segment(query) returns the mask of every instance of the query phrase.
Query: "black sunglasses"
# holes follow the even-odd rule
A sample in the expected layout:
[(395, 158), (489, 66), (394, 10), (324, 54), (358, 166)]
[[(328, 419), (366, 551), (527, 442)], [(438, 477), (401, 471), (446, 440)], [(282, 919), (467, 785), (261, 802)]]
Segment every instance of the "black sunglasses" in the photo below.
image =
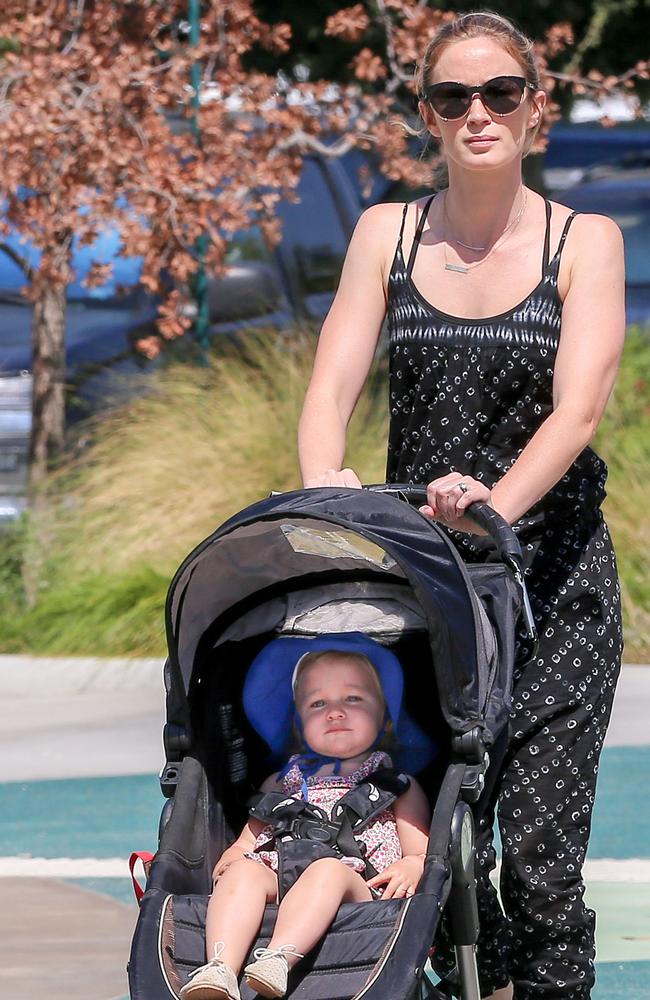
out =
[(474, 95), (478, 94), (489, 112), (498, 116), (506, 116), (515, 112), (522, 102), (526, 89), (536, 90), (534, 86), (523, 77), (515, 76), (499, 76), (489, 80), (482, 85), (467, 85), (457, 82), (441, 82), (424, 88), (423, 98), (443, 120), (456, 120), (465, 116), (469, 111)]

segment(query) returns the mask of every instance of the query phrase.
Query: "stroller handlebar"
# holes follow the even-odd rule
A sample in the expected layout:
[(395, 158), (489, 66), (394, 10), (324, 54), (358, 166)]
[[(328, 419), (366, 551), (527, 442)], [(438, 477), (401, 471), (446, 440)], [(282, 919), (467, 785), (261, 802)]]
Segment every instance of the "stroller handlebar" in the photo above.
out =
[[(512, 571), (522, 599), (522, 619), (529, 639), (536, 643), (537, 639), (537, 631), (524, 580), (523, 573), (522, 553), (518, 538), (509, 524), (501, 515), (486, 503), (476, 502), (465, 510), (465, 515), (486, 532), (494, 543), (501, 559)], [(362, 487), (369, 491), (394, 496), (413, 505), (425, 504), (427, 500), (426, 486), (411, 484), (375, 484)]]
[[(500, 554), (509, 564), (514, 561), (521, 568), (522, 553), (518, 539), (511, 527), (495, 510), (486, 503), (476, 502), (465, 510), (465, 515), (479, 527), (485, 530), (495, 544)], [(427, 486), (410, 484), (376, 484), (362, 487), (371, 492), (381, 493), (398, 497), (413, 505), (422, 505), (427, 503)]]

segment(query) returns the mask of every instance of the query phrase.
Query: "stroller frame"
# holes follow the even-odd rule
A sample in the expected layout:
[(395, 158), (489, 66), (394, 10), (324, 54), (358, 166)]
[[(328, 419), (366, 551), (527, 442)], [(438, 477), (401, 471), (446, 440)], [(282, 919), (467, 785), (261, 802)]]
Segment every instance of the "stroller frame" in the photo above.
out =
[[(237, 708), (238, 685), (252, 656), (277, 628), (277, 607), (289, 594), (341, 578), (362, 582), (391, 579), (414, 594), (423, 612), (433, 671), (414, 674), (437, 693), (441, 723), (450, 733), (443, 775), (438, 781), (423, 877), (414, 896), (404, 900), (379, 900), (369, 904), (344, 904), (323, 942), (291, 978), (288, 996), (310, 1000), (417, 1000), (442, 1000), (450, 994), (434, 986), (424, 967), (442, 911), (448, 914), (463, 1000), (480, 1000), (475, 951), (479, 930), (475, 875), (474, 820), (489, 761), (488, 752), (507, 721), (515, 650), (514, 625), (521, 614), (529, 638), (534, 641), (534, 625), (525, 593), (519, 545), (510, 527), (489, 507), (474, 504), (470, 513), (495, 542), (499, 561), (466, 567), (446, 533), (396, 497), (423, 502), (418, 487), (372, 487), (366, 492), (335, 489), (300, 491), (270, 498), (240, 512), (196, 548), (181, 565), (170, 586), (166, 608), (169, 656), (164, 669), (168, 716), (164, 730), (165, 762), (160, 783), (167, 800), (161, 814), (159, 848), (151, 867), (132, 946), (128, 975), (132, 1000), (155, 1000), (175, 996), (192, 968), (204, 962), (202, 930), (213, 865), (245, 817), (241, 804), (265, 772), (255, 773), (255, 758), (264, 752)], [(276, 910), (269, 905), (256, 946), (268, 943)], [(336, 558), (326, 551), (330, 532), (343, 546)], [(493, 628), (491, 655), (484, 622), (486, 612)], [(216, 715), (219, 733), (210, 735), (208, 724)], [(242, 987), (242, 1000), (254, 994)]]

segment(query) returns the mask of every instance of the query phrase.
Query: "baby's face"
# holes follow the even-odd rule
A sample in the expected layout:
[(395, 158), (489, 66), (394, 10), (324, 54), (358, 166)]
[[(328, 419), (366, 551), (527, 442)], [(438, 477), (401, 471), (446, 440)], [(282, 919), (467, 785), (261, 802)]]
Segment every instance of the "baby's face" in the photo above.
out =
[(330, 657), (326, 654), (315, 663), (308, 666), (300, 673), (296, 693), (296, 707), (301, 720), (306, 743), (314, 751), (324, 755), (346, 759), (358, 756), (373, 745), (383, 724), (385, 708), (377, 683), (370, 672), (371, 668), (354, 658)]

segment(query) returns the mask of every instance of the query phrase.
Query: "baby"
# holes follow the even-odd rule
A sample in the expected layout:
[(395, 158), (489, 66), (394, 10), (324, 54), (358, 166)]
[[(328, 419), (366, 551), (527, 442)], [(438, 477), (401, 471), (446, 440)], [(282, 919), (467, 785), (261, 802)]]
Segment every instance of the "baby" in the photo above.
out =
[[(334, 919), (341, 903), (370, 901), (377, 896), (397, 898), (413, 895), (422, 875), (428, 838), (429, 806), (423, 791), (414, 779), (395, 775), (399, 780), (390, 803), (355, 836), (349, 857), (334, 845), (299, 869), (285, 894), (279, 893), (278, 862), (273, 826), (254, 816), (255, 809), (238, 838), (221, 856), (213, 871), (214, 889), (209, 902), (206, 921), (207, 964), (196, 970), (181, 991), (181, 1000), (235, 1000), (239, 999), (238, 977), (253, 941), (257, 937), (266, 904), (280, 902), (273, 935), (268, 947), (255, 950), (254, 961), (242, 970), (247, 983), (264, 998), (282, 997), (287, 991), (288, 971), (316, 945)], [(380, 747), (399, 720), (392, 717), (382, 682), (390, 684), (394, 711), (401, 701), (401, 667), (392, 653), (358, 633), (332, 637), (332, 648), (325, 648), (328, 636), (312, 643), (318, 647), (289, 663), (287, 704), (303, 742), (303, 753), (291, 756), (283, 769), (265, 780), (261, 793), (279, 793), (278, 804), (286, 802), (288, 796), (320, 808), (330, 819), (336, 802), (374, 773), (391, 767), (391, 758)], [(251, 721), (272, 746), (277, 740), (276, 716), (268, 699), (260, 699), (258, 689), (249, 709)], [(286, 650), (300, 652), (309, 641), (278, 639), (260, 654), (264, 670), (257, 673), (269, 685), (269, 660), (281, 658), (287, 676)], [(249, 677), (257, 672), (254, 662)], [(381, 789), (380, 773), (375, 780)], [(277, 702), (277, 681), (273, 692)]]

